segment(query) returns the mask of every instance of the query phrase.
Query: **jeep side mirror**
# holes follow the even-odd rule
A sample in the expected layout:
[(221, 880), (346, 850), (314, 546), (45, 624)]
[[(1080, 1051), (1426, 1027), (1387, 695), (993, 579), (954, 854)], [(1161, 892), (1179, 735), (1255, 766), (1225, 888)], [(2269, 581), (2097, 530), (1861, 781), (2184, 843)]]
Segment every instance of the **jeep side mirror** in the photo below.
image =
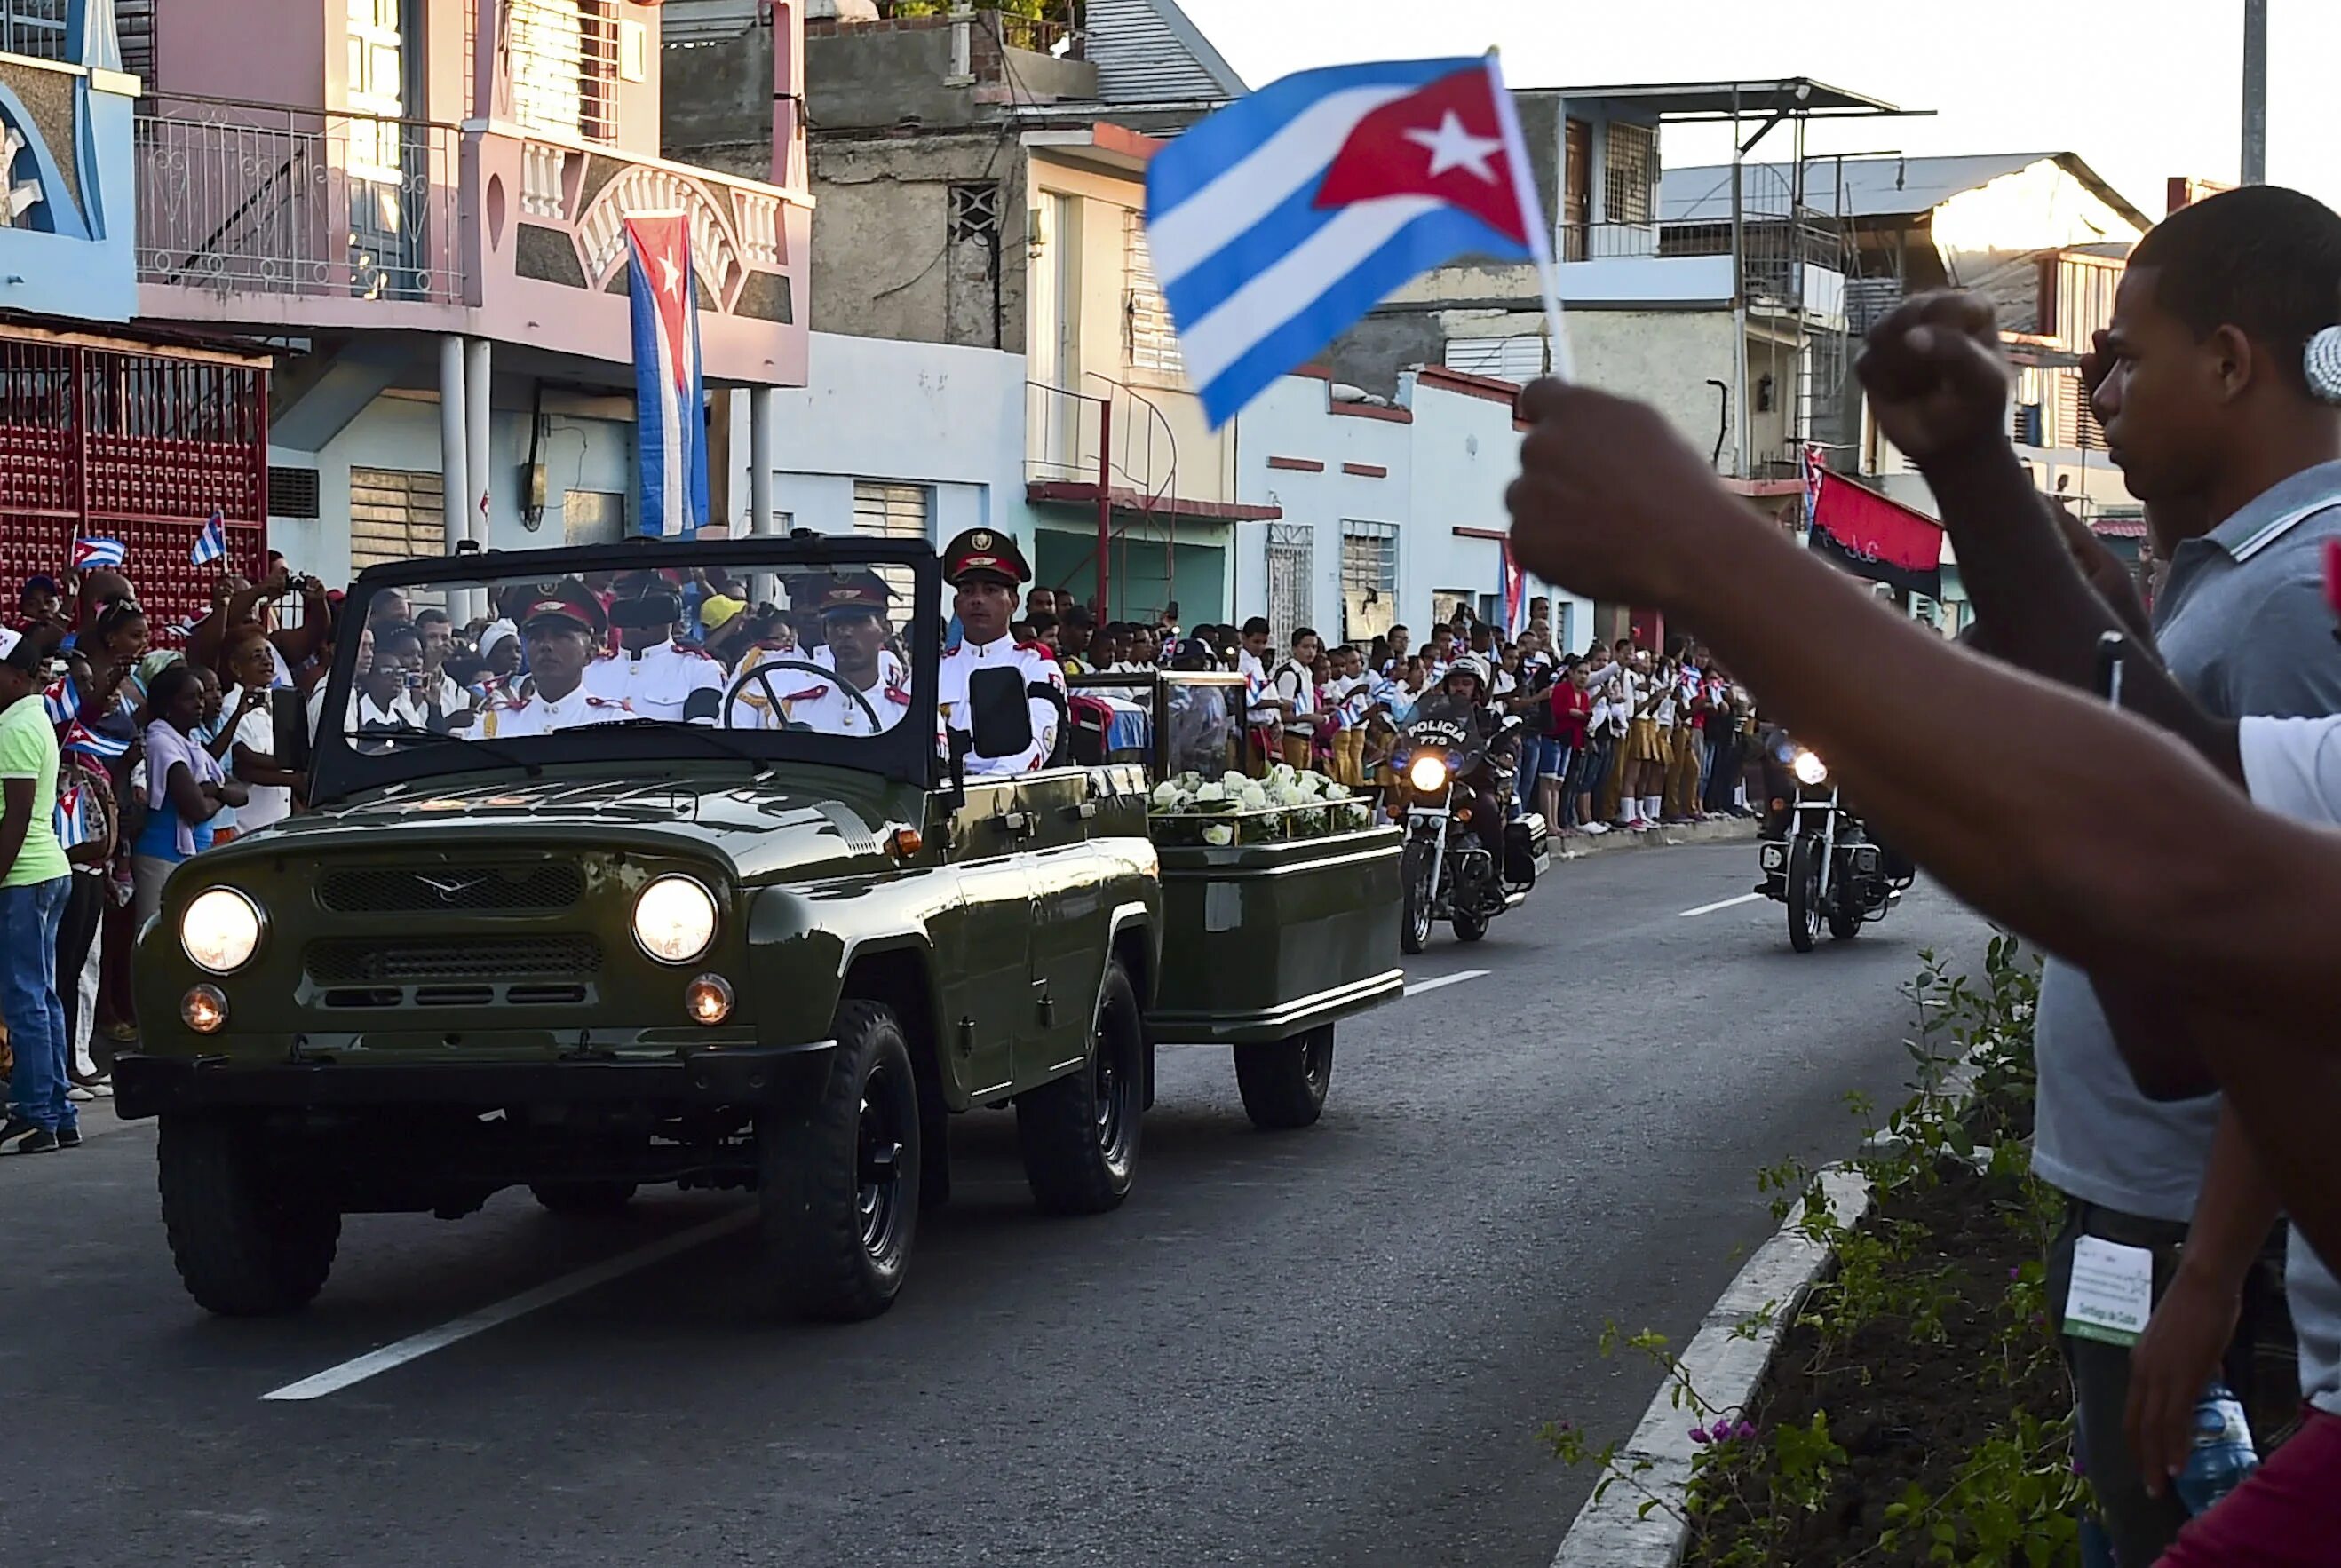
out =
[(274, 735), (274, 754), (278, 766), (289, 771), (307, 774), (311, 765), (311, 739), (306, 706), (297, 688), (280, 688), (270, 692), (269, 710)]
[(1027, 703), (1026, 680), (1019, 669), (1006, 667), (977, 671), (969, 678), (969, 700), (972, 753), (984, 758), (1013, 757), (1024, 751), (1033, 744), (1031, 710)]

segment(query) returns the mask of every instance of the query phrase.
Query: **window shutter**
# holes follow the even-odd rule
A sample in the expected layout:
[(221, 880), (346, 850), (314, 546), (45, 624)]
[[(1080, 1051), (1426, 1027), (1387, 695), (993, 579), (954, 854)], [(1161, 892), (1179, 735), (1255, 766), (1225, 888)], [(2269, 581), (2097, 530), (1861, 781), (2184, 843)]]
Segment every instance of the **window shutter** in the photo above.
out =
[(1125, 213), (1125, 259), (1128, 293), (1126, 307), (1130, 362), (1132, 368), (1173, 377), (1184, 375), (1183, 356), (1168, 308), (1155, 281), (1141, 213), (1131, 209)]

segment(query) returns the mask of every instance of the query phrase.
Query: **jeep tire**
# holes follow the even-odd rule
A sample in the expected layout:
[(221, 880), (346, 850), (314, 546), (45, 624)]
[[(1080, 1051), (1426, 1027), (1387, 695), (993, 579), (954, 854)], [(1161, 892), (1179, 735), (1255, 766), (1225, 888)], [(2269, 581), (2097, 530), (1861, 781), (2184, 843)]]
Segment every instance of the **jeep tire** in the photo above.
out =
[(834, 1024), (835, 1043), (823, 1085), (811, 1103), (766, 1110), (758, 1119), (759, 1242), (774, 1305), (793, 1316), (833, 1321), (858, 1321), (876, 1316), (890, 1307), (904, 1279), (914, 1240), (921, 1193), (919, 1098), (905, 1033), (891, 1007), (855, 999), (841, 1005)]
[(174, 1112), (159, 1119), (158, 1185), (168, 1244), (179, 1275), (191, 1296), (207, 1311), (226, 1316), (256, 1316), (287, 1313), (307, 1305), (321, 1291), (335, 1255), (342, 1216), (297, 1170), (267, 1161), (262, 1130), (252, 1124), (214, 1116)]
[(1079, 1069), (1015, 1097), (1018, 1139), (1028, 1180), (1040, 1208), (1053, 1214), (1093, 1214), (1113, 1209), (1131, 1189), (1139, 1148), (1148, 1046), (1135, 989), (1119, 957), (1109, 959), (1100, 994), (1088, 1062)]

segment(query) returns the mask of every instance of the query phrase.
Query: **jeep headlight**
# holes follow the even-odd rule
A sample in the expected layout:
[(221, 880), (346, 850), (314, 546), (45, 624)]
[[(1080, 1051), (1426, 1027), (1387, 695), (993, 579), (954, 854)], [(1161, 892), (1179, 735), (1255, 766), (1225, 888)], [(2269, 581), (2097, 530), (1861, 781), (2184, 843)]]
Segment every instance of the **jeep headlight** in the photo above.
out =
[(1413, 789), (1425, 794), (1435, 793), (1446, 788), (1449, 777), (1449, 769), (1445, 758), (1437, 752), (1425, 752), (1414, 758), (1409, 768), (1409, 780)]
[(1817, 787), (1826, 782), (1829, 773), (1827, 765), (1818, 754), (1810, 749), (1799, 749), (1795, 755), (1792, 764), (1792, 771), (1799, 782), (1809, 787)]
[(189, 902), (181, 918), (180, 931), (183, 948), (194, 964), (213, 975), (232, 973), (248, 963), (255, 952), (264, 928), (262, 914), (255, 901), (239, 890), (223, 886), (204, 890)]
[(667, 875), (652, 881), (636, 898), (633, 920), (635, 937), (646, 954), (663, 963), (680, 965), (693, 961), (708, 950), (714, 938), (718, 913), (713, 897), (702, 883), (685, 875)]

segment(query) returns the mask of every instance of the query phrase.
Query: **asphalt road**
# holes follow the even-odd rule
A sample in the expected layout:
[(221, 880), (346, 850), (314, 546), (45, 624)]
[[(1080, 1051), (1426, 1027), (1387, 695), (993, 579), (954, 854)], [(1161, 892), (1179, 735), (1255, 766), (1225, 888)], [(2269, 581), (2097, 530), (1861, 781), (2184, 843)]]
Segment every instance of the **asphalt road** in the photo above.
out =
[(1896, 993), (1927, 947), (1972, 961), (1981, 924), (1926, 888), (1856, 943), (1793, 956), (1778, 907), (1758, 899), (1683, 915), (1748, 890), (1754, 850), (1737, 844), (1602, 856), (1568, 866), (1474, 948), (1441, 938), (1409, 971), (1422, 991), (1343, 1027), (1326, 1118), (1300, 1135), (1250, 1131), (1222, 1052), (1168, 1055), (1132, 1199), (1111, 1216), (1051, 1221), (1031, 1208), (1004, 1115), (958, 1123), (954, 1203), (922, 1223), (913, 1282), (888, 1317), (852, 1328), (772, 1326), (751, 1315), (744, 1236), (730, 1232), (310, 1400), (263, 1396), (585, 1268), (742, 1211), (738, 1196), (648, 1196), (618, 1221), (557, 1220), (511, 1193), (472, 1218), (354, 1217), (324, 1296), (300, 1317), (249, 1324), (208, 1319), (179, 1290), (155, 1213), (152, 1126), (104, 1126), (78, 1153), (1, 1162), (0, 1523), (15, 1557), (75, 1564), (1546, 1564), (1591, 1482), (1548, 1457), (1535, 1434), (1552, 1417), (1622, 1436), (1659, 1384), (1648, 1365), (1598, 1358), (1603, 1321), (1686, 1335), (1771, 1223), (1753, 1172), (1787, 1154), (1834, 1158), (1856, 1142), (1846, 1092), (1887, 1096), (1905, 1077), (1908, 1007)]

